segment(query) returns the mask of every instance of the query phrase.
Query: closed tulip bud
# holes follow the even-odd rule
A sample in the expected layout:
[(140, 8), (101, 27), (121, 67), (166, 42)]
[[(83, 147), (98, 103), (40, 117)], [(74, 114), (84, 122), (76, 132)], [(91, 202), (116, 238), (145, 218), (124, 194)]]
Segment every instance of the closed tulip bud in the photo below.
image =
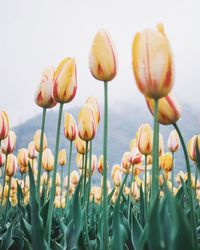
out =
[(55, 184), (56, 186), (60, 186), (61, 182), (61, 178), (59, 173), (56, 173), (56, 180)]
[[(35, 147), (38, 152), (40, 151), (40, 144), (41, 130), (37, 130), (34, 136), (34, 141)], [(44, 132), (43, 139), (43, 147), (42, 151), (47, 148), (47, 141), (45, 133)]]
[[(102, 174), (103, 174), (103, 166), (104, 168), (103, 163), (103, 154), (101, 154), (98, 160), (97, 167), (99, 173)], [(107, 170), (108, 168), (108, 162), (107, 164)]]
[(75, 60), (71, 58), (65, 58), (65, 59), (61, 61), (61, 62), (58, 66), (54, 75), (53, 94), (54, 99), (58, 102), (61, 103), (67, 103), (71, 101), (74, 97), (76, 93), (77, 88), (77, 84), (76, 67)]
[(64, 149), (60, 150), (60, 151), (58, 155), (58, 161), (60, 166), (64, 166), (66, 163), (67, 159), (66, 155), (66, 151), (67, 150)]
[(89, 104), (85, 104), (81, 109), (78, 116), (78, 123), (79, 137), (83, 140), (85, 141), (89, 141), (93, 139), (96, 133), (96, 124), (95, 120), (94, 115)]
[(54, 166), (54, 157), (51, 150), (48, 148), (47, 148), (43, 151), (42, 158), (42, 165), (44, 170), (50, 172), (48, 171), (52, 171)]
[(27, 168), (28, 166), (28, 159), (29, 161), (28, 156), (28, 150), (24, 148), (23, 148), (19, 150), (18, 151), (18, 156), (17, 154), (18, 163), (20, 168), (23, 167)]
[(162, 156), (161, 165), (161, 166), (164, 170), (166, 172), (171, 172), (173, 165), (173, 161), (171, 153), (166, 153), (166, 154)]
[(125, 152), (123, 155), (121, 164), (124, 170), (129, 171), (129, 170), (131, 166), (130, 162), (129, 161), (130, 152)]
[(5, 139), (1, 141), (1, 149), (2, 153), (7, 154), (9, 154), (13, 153), (14, 150), (16, 146), (16, 136), (14, 132), (13, 131), (9, 131), (8, 135)]
[[(92, 156), (91, 169), (91, 175), (93, 175), (95, 170), (97, 166), (97, 156), (93, 154)], [(88, 175), (89, 173), (89, 160), (88, 162)]]
[(64, 134), (67, 139), (71, 141), (74, 141), (76, 138), (77, 132), (77, 128), (76, 123), (74, 117), (70, 114), (66, 112), (65, 115), (64, 131)]
[(179, 146), (180, 143), (178, 134), (176, 130), (172, 130), (170, 134), (167, 142), (168, 149), (173, 153), (174, 153), (178, 150)]
[(114, 185), (115, 186), (117, 187), (121, 186), (122, 182), (122, 172), (119, 170), (115, 170), (117, 171), (114, 171), (112, 178)]
[(141, 125), (138, 131), (137, 144), (138, 142), (138, 148), (141, 154), (142, 153), (143, 155), (147, 155), (151, 154), (152, 150), (152, 130), (149, 124), (145, 124)]
[(148, 155), (147, 158), (147, 165), (151, 165), (153, 161), (153, 159), (152, 155)]
[(133, 138), (130, 143), (130, 148), (129, 146), (130, 150), (131, 152), (136, 146), (137, 148), (137, 142), (136, 138)]
[(78, 153), (75, 160), (76, 164), (79, 169), (82, 169), (82, 165), (84, 164), (83, 159), (83, 155)]
[(116, 75), (117, 71), (116, 54), (114, 48), (113, 42), (112, 42), (110, 37), (106, 31), (104, 30), (100, 30), (96, 35), (94, 38), (91, 49), (89, 58), (89, 62), (90, 70), (92, 74), (97, 80), (104, 81), (111, 81)]
[(74, 170), (74, 171), (71, 172), (70, 177), (70, 181), (72, 185), (76, 186), (78, 183), (80, 177), (79, 176), (78, 172)]
[(76, 149), (78, 153), (83, 155), (84, 154), (86, 153), (86, 142), (83, 140), (78, 136), (77, 136), (74, 142)]
[[(160, 124), (167, 125), (176, 123), (179, 119), (180, 118), (181, 110), (180, 106), (177, 102), (175, 98), (171, 92), (169, 95), (160, 99), (159, 98), (158, 109), (158, 121)], [(149, 109), (152, 114), (153, 116), (154, 114), (154, 100), (149, 98), (146, 98), (146, 101)]]
[(139, 151), (137, 147), (135, 147), (130, 153), (129, 158), (129, 162), (133, 165), (141, 163), (143, 159), (142, 155)]
[(12, 177), (15, 173), (17, 169), (17, 157), (15, 155), (11, 154), (9, 154), (7, 158), (6, 171), (6, 175), (10, 177)]
[(5, 156), (1, 151), (0, 153), (0, 167), (4, 166), (5, 162)]
[(131, 186), (131, 193), (133, 197), (135, 200), (135, 201), (139, 201), (140, 197), (140, 191), (137, 183), (135, 182), (133, 182)]
[(38, 153), (36, 149), (34, 141), (31, 141), (28, 146), (28, 157), (31, 159), (36, 159), (38, 155)]
[[(195, 135), (189, 140), (188, 145), (188, 152), (189, 156), (192, 161), (196, 161), (196, 145), (198, 136), (200, 138), (200, 136)], [(200, 151), (200, 143), (197, 144), (199, 148)]]
[(21, 174), (27, 173), (28, 171), (28, 164), (27, 166), (23, 165), (19, 165), (19, 170)]
[(97, 125), (99, 124), (100, 120), (100, 111), (98, 103), (96, 98), (91, 96), (87, 99), (86, 104), (90, 104), (92, 106), (94, 113), (96, 124)]
[(171, 51), (169, 42), (164, 32), (164, 28), (162, 24), (157, 25), (157, 30), (153, 30), (147, 29), (140, 33), (138, 32), (135, 36), (132, 47), (132, 64), (136, 83), (141, 93), (145, 96), (158, 99), (167, 95), (173, 87), (174, 75), (173, 59)]
[(112, 167), (111, 176), (112, 180), (113, 179), (114, 173), (117, 171), (121, 171), (121, 168), (119, 164), (117, 164)]
[(42, 74), (42, 78), (40, 83), (35, 94), (35, 98), (34, 99), (36, 104), (41, 107), (46, 108), (51, 108), (55, 106), (56, 105), (56, 101), (54, 99), (52, 95), (53, 82), (54, 74), (54, 68), (52, 67), (48, 67), (50, 68), (46, 68)]
[(96, 187), (94, 193), (94, 198), (96, 203), (100, 203), (101, 202), (102, 192), (101, 187)]
[(9, 120), (7, 115), (6, 112), (2, 111), (0, 111), (0, 141), (4, 139), (8, 136), (9, 130)]

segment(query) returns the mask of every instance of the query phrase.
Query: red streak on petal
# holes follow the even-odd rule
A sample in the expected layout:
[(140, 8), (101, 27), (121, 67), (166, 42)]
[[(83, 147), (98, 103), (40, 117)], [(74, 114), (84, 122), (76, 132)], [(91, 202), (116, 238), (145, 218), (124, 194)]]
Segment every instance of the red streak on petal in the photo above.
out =
[(171, 108), (173, 112), (176, 117), (179, 117), (179, 112), (176, 107), (172, 99), (168, 96), (166, 96), (166, 100)]

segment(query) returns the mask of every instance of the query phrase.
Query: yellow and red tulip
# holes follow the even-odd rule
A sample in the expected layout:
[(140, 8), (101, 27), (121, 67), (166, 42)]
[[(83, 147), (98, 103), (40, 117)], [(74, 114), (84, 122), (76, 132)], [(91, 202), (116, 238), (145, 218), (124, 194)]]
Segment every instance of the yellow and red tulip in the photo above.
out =
[[(179, 119), (181, 114), (181, 110), (180, 106), (172, 93), (169, 94), (169, 95), (160, 99), (158, 105), (158, 122), (164, 125), (167, 125), (176, 123)], [(146, 101), (149, 109), (152, 114), (153, 116), (154, 114), (154, 100), (149, 98), (146, 98)]]
[(160, 162), (161, 166), (164, 170), (166, 172), (171, 172), (171, 171), (173, 167), (173, 161), (172, 154), (168, 152), (169, 153), (165, 153), (162, 157), (161, 155), (161, 160)]
[(138, 131), (137, 142), (138, 148), (141, 154), (142, 153), (143, 155), (147, 155), (151, 154), (152, 150), (152, 139), (153, 141), (152, 134), (152, 130), (149, 124), (145, 124), (141, 125)]
[(70, 114), (66, 112), (65, 115), (64, 131), (64, 134), (67, 139), (71, 141), (74, 141), (76, 138), (77, 132), (77, 128), (76, 123), (74, 117)]
[(200, 135), (196, 136), (198, 135), (195, 135), (189, 140), (188, 145), (188, 152), (189, 156), (192, 161), (196, 161), (196, 144), (198, 145), (199, 151), (200, 149)]
[(174, 74), (173, 59), (171, 51), (169, 42), (165, 34), (163, 24), (157, 25), (157, 30), (153, 30), (147, 29), (140, 33), (138, 32), (135, 36), (132, 47), (132, 62), (133, 70), (137, 86), (143, 95), (147, 97), (157, 99), (165, 96), (169, 93), (172, 88), (174, 79)]
[(77, 88), (77, 84), (76, 67), (75, 60), (71, 58), (65, 58), (65, 59), (61, 61), (56, 70), (54, 75), (53, 92), (53, 96), (55, 100), (59, 103), (67, 103), (71, 101), (75, 96)]
[(125, 152), (123, 155), (121, 164), (123, 168), (125, 171), (125, 172), (129, 171), (129, 170), (131, 166), (131, 165), (129, 161), (130, 152)]
[(15, 173), (17, 169), (17, 157), (15, 155), (11, 154), (9, 154), (7, 158), (6, 171), (6, 175), (10, 177), (12, 177)]
[(96, 125), (98, 125), (100, 121), (100, 111), (98, 103), (96, 98), (91, 96), (87, 99), (86, 103), (91, 105), (93, 109), (96, 123)]
[(4, 139), (1, 141), (1, 149), (2, 153), (6, 154), (10, 154), (13, 153), (14, 150), (16, 146), (16, 136), (14, 132), (13, 131), (9, 131), (8, 136)]
[(29, 161), (28, 156), (28, 150), (24, 148), (23, 148), (19, 150), (18, 151), (18, 156), (17, 154), (18, 163), (20, 168), (28, 168), (28, 159)]
[(74, 141), (75, 146), (78, 153), (83, 155), (84, 154), (86, 153), (86, 142), (83, 140), (77, 135), (75, 140)]
[(28, 146), (28, 157), (31, 159), (36, 159), (38, 155), (38, 153), (36, 149), (34, 141), (31, 141)]
[(37, 90), (35, 94), (35, 98), (34, 99), (36, 104), (41, 107), (46, 108), (51, 108), (55, 106), (56, 105), (56, 101), (54, 99), (52, 95), (53, 82), (54, 74), (54, 69), (53, 67), (49, 67), (44, 70), (42, 74), (42, 78)]
[(47, 148), (43, 151), (42, 158), (42, 165), (44, 170), (49, 172), (53, 170), (54, 164), (54, 157), (51, 150), (48, 148)]
[(7, 115), (6, 112), (2, 111), (0, 111), (0, 140), (4, 139), (8, 136), (9, 128), (9, 120)]
[(95, 36), (92, 45), (89, 58), (89, 62), (90, 70), (92, 74), (97, 80), (104, 81), (110, 81), (116, 76), (117, 70), (116, 54), (114, 48), (113, 42), (112, 42), (110, 37), (106, 31), (104, 30), (100, 30)]
[(60, 166), (64, 166), (65, 165), (67, 160), (66, 151), (67, 150), (64, 149), (60, 150), (60, 151), (58, 155), (58, 161)]
[[(35, 134), (33, 139), (34, 141), (35, 147), (38, 152), (40, 151), (40, 142), (41, 134), (41, 130), (37, 130)], [(43, 140), (43, 147), (42, 151), (47, 148), (47, 141), (46, 136), (44, 133)]]
[(91, 107), (89, 104), (85, 104), (81, 109), (78, 116), (78, 126), (79, 136), (82, 140), (87, 141), (89, 141), (93, 139), (96, 133), (96, 124), (93, 112), (92, 113)]
[(136, 146), (130, 153), (129, 158), (129, 162), (133, 165), (135, 165), (141, 163), (143, 159), (142, 155)]
[(5, 162), (5, 153), (4, 155), (1, 151), (0, 154), (0, 167), (4, 166)]

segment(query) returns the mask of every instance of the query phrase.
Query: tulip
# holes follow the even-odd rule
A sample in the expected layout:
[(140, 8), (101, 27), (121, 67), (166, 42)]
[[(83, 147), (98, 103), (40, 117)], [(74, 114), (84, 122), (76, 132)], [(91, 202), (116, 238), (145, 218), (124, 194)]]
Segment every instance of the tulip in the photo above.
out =
[(64, 149), (60, 150), (60, 151), (58, 155), (58, 161), (60, 166), (64, 166), (66, 163), (66, 159), (67, 161), (66, 156), (66, 151), (67, 150)]
[(138, 131), (138, 133), (137, 142), (139, 151), (144, 155), (148, 155), (151, 154), (152, 150), (152, 130), (149, 124), (145, 124), (141, 125)]
[(56, 101), (54, 99), (52, 95), (53, 82), (54, 74), (54, 69), (53, 67), (49, 67), (44, 70), (42, 74), (42, 78), (40, 83), (37, 89), (35, 96), (35, 103), (39, 106), (43, 108), (51, 108), (55, 106), (56, 105)]
[(144, 96), (151, 98), (157, 99), (165, 96), (169, 93), (173, 86), (174, 76), (173, 58), (172, 55), (169, 42), (165, 34), (163, 24), (157, 25), (157, 30), (153, 30), (147, 29), (140, 33), (136, 34), (133, 42), (132, 51), (132, 64), (136, 83), (139, 89)]
[(2, 111), (0, 111), (0, 141), (4, 139), (8, 136), (9, 130), (9, 120), (7, 115), (6, 112)]
[(167, 142), (168, 149), (173, 153), (174, 153), (178, 150), (179, 146), (180, 143), (178, 134), (176, 130), (172, 130), (170, 134)]
[[(40, 153), (40, 144), (41, 130), (37, 130), (35, 134), (33, 139), (34, 141), (35, 147), (38, 153), (39, 151)], [(47, 148), (47, 141), (45, 133), (43, 139), (43, 144), (42, 151)]]
[(6, 170), (6, 174), (7, 176), (12, 177), (15, 173), (17, 169), (17, 157), (15, 155), (11, 154), (9, 154), (7, 159)]
[(129, 161), (130, 152), (125, 152), (123, 155), (121, 164), (123, 168), (125, 171), (125, 172), (129, 171), (129, 170), (131, 166), (131, 165)]
[(121, 168), (119, 164), (117, 164), (113, 166), (111, 173), (111, 176), (112, 180), (116, 171), (120, 171), (121, 173)]
[(17, 157), (19, 166), (22, 167), (28, 168), (28, 159), (29, 161), (28, 156), (28, 150), (24, 148), (23, 148), (19, 150), (18, 153)]
[[(104, 159), (103, 154), (101, 154), (98, 160), (97, 165), (97, 169), (100, 174), (103, 174), (103, 157)], [(108, 162), (107, 164), (107, 170), (108, 168)]]
[(70, 177), (70, 183), (75, 186), (77, 185), (79, 180), (79, 176), (78, 172), (74, 170), (74, 171), (71, 172)]
[(171, 171), (173, 167), (173, 162), (172, 155), (171, 153), (167, 153), (163, 155), (162, 158), (161, 162), (161, 166), (164, 170), (166, 172), (171, 172)]
[(96, 125), (98, 125), (100, 121), (100, 111), (98, 103), (96, 98), (91, 96), (87, 99), (86, 104), (90, 104), (93, 109), (96, 123)]
[(43, 151), (42, 158), (42, 165), (45, 171), (49, 172), (53, 170), (54, 164), (54, 157), (51, 150), (48, 148), (47, 148)]
[(67, 103), (71, 101), (74, 97), (76, 93), (77, 87), (76, 67), (75, 60), (71, 58), (65, 58), (65, 59), (61, 61), (56, 70), (54, 76), (53, 92), (53, 96), (56, 101), (60, 103)]
[[(171, 92), (169, 95), (160, 99), (158, 105), (158, 122), (161, 124), (165, 125), (174, 124), (179, 120), (181, 111), (180, 105), (177, 102), (174, 95)], [(149, 109), (152, 114), (153, 116), (154, 114), (154, 100), (149, 98), (146, 98), (146, 101)]]
[(85, 104), (81, 109), (78, 116), (78, 124), (79, 136), (82, 140), (87, 141), (89, 141), (93, 139), (96, 133), (96, 124), (94, 116), (92, 112), (89, 104)]
[(114, 186), (118, 187), (122, 185), (122, 172), (118, 170), (116, 170), (113, 175), (112, 179), (114, 184)]
[(131, 151), (137, 146), (137, 142), (136, 138), (133, 138), (130, 143), (130, 148), (129, 146), (130, 150)]
[(112, 42), (110, 37), (106, 31), (104, 30), (100, 30), (96, 35), (93, 41), (92, 46), (90, 53), (89, 60), (90, 70), (92, 74), (97, 80), (104, 81), (111, 81), (116, 75), (117, 71), (116, 54), (114, 48), (113, 42)]
[(65, 115), (64, 131), (64, 134), (67, 139), (71, 141), (74, 141), (76, 139), (77, 129), (75, 120), (72, 115), (66, 112)]
[(31, 141), (28, 146), (28, 157), (33, 160), (34, 159), (36, 159), (38, 155), (38, 151), (36, 149), (34, 141)]
[(1, 149), (2, 153), (7, 154), (5, 155), (13, 153), (14, 150), (16, 146), (16, 136), (14, 132), (13, 131), (9, 131), (8, 136), (4, 139), (1, 141)]
[(164, 142), (163, 137), (161, 133), (159, 133), (159, 156), (162, 156), (164, 153)]
[(189, 140), (188, 145), (188, 153), (191, 160), (195, 162), (196, 160), (196, 148), (197, 136), (195, 135)]
[(74, 142), (76, 149), (79, 154), (84, 155), (86, 152), (86, 142), (82, 140), (79, 136), (77, 136), (75, 141)]
[(142, 155), (139, 151), (138, 148), (134, 148), (130, 153), (129, 158), (129, 160), (132, 165), (138, 164), (142, 162)]
[(1, 151), (0, 154), (0, 168), (4, 166), (5, 162), (5, 153), (4, 155)]

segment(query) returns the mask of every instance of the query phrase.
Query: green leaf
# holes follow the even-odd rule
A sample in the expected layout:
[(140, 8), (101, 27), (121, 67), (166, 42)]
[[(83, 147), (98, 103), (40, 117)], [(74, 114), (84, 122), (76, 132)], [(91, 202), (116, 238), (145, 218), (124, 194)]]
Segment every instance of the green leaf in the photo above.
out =
[(30, 189), (31, 207), (31, 214), (32, 236), (33, 250), (43, 250), (48, 249), (47, 243), (45, 239), (45, 235), (43, 226), (43, 222), (41, 217), (40, 214), (40, 210), (38, 202), (36, 198), (36, 192), (35, 183), (30, 163), (28, 164), (30, 183)]
[(144, 227), (145, 223), (145, 208), (144, 210), (145, 206), (144, 195), (142, 188), (142, 185), (140, 185), (140, 222), (142, 227)]
[(143, 233), (143, 231), (142, 227), (136, 218), (132, 210), (131, 212), (130, 218), (131, 220), (130, 228), (131, 230), (131, 237), (132, 243), (134, 247), (136, 250), (139, 249), (139, 245), (140, 239)]
[(12, 224), (11, 222), (10, 224), (5, 232), (2, 236), (1, 238), (1, 242), (0, 249), (5, 250), (9, 248), (13, 243), (14, 242), (12, 238), (12, 230), (14, 223), (15, 225), (16, 220), (17, 219), (13, 220)]

